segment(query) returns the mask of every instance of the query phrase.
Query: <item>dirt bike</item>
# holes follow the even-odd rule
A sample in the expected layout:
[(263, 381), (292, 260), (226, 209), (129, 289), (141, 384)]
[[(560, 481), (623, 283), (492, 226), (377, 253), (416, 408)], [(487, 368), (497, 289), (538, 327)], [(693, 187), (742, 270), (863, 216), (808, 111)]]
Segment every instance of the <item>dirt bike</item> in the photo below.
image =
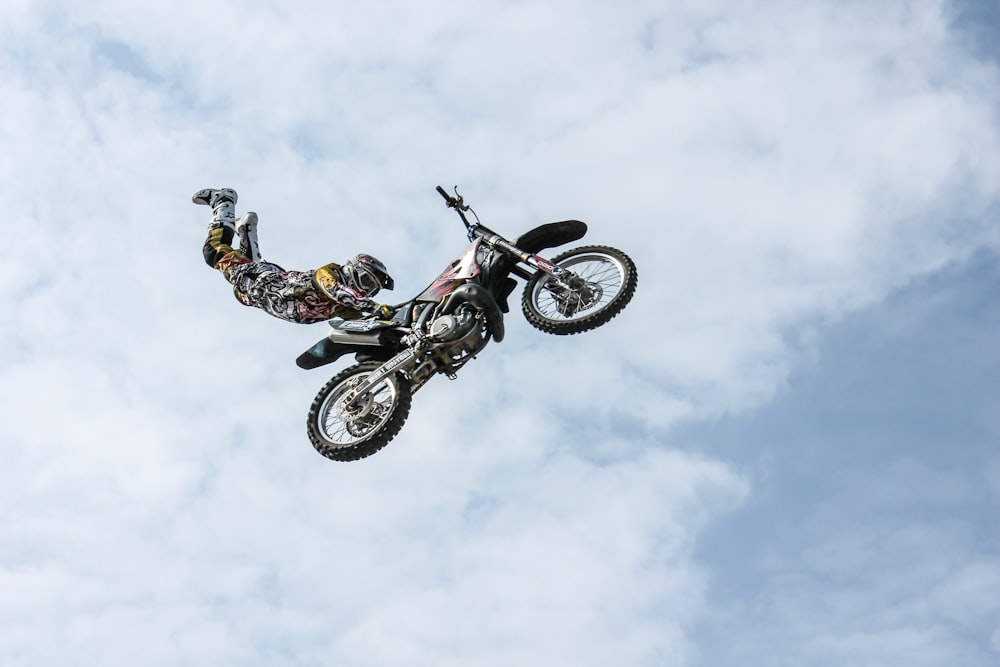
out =
[(329, 334), (297, 358), (299, 368), (314, 369), (353, 352), (357, 363), (334, 375), (317, 394), (308, 412), (308, 436), (319, 454), (336, 461), (353, 461), (369, 456), (386, 446), (399, 432), (410, 411), (412, 395), (438, 373), (452, 378), (492, 340), (499, 342), (504, 338), (503, 314), (509, 312), (508, 298), (518, 284), (513, 275), (526, 280), (521, 306), (527, 321), (542, 332), (559, 335), (577, 334), (604, 325), (623, 310), (635, 294), (638, 272), (632, 259), (619, 249), (594, 244), (569, 250), (548, 260), (536, 253), (581, 239), (588, 225), (576, 219), (543, 224), (511, 242), (485, 226), (455, 188), (453, 196), (440, 186), (436, 189), (464, 223), (470, 244), (424, 291), (410, 301), (395, 306), (391, 320), (374, 315), (352, 320), (333, 319)]

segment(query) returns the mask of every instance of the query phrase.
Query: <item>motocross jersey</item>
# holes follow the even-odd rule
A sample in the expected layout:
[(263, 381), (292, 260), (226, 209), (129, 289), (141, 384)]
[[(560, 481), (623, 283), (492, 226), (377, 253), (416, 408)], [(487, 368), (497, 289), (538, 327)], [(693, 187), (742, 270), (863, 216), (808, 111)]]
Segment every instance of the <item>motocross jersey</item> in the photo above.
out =
[(271, 262), (237, 264), (229, 269), (227, 277), (233, 285), (238, 300), (246, 305), (259, 308), (278, 318), (293, 322), (306, 324), (329, 320), (335, 317), (354, 319), (362, 316), (359, 307), (367, 305), (357, 300), (347, 298), (335, 300), (318, 289), (315, 283), (315, 271), (287, 271)]
[(324, 321), (334, 318), (355, 319), (363, 315), (362, 310), (374, 308), (374, 302), (351, 290), (338, 279), (338, 265), (330, 264), (313, 271), (288, 271), (270, 262), (254, 262), (231, 246), (232, 232), (221, 227), (211, 230), (204, 248), (205, 261), (220, 271), (233, 286), (236, 298), (245, 305), (259, 308), (273, 316), (288, 321), (307, 324)]

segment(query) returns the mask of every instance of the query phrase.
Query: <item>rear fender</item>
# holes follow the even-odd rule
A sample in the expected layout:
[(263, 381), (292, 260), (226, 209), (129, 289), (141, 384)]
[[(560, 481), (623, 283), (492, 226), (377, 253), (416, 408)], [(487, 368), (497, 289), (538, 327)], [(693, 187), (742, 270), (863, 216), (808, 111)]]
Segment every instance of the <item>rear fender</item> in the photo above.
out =
[(346, 343), (334, 342), (328, 338), (324, 338), (300, 355), (296, 360), (296, 364), (301, 368), (309, 370), (331, 363), (347, 354), (354, 353), (361, 353), (372, 359), (380, 359), (383, 355), (386, 359), (391, 356), (391, 352), (377, 345), (367, 345), (352, 343)]
[(386, 345), (391, 336), (384, 335), (392, 323), (385, 323), (385, 328), (363, 331), (361, 325), (366, 322), (362, 320), (330, 322), (332, 329), (326, 338), (322, 339), (296, 359), (296, 364), (301, 368), (309, 370), (328, 364), (347, 354), (361, 354), (367, 359), (377, 360), (390, 358), (395, 351)]

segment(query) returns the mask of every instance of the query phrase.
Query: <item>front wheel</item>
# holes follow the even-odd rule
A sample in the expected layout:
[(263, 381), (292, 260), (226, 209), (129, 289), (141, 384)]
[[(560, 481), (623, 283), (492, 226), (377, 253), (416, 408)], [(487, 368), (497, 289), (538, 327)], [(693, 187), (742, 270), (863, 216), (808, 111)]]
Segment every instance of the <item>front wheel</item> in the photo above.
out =
[(608, 322), (625, 308), (634, 295), (637, 285), (637, 269), (631, 258), (620, 250), (605, 246), (585, 246), (567, 251), (553, 258), (552, 263), (572, 273), (572, 278), (565, 282), (548, 273), (538, 272), (529, 281), (525, 288), (522, 300), (522, 311), (531, 325), (545, 332), (560, 335), (576, 334), (596, 328)]
[(327, 458), (338, 461), (354, 461), (371, 455), (385, 447), (401, 428), (408, 415), (412, 400), (409, 381), (401, 375), (393, 374), (386, 377), (367, 394), (360, 397), (350, 404), (343, 399), (356, 386), (359, 386), (382, 362), (365, 362), (348, 368), (335, 375), (317, 394), (309, 410), (307, 423), (309, 438), (318, 452)]

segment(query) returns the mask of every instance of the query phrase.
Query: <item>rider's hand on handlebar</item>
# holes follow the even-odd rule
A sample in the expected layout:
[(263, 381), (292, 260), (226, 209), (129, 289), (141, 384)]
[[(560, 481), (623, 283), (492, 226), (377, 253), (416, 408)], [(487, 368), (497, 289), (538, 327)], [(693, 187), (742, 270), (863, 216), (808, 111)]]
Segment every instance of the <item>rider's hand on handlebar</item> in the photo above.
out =
[(382, 320), (390, 320), (395, 313), (395, 309), (387, 304), (377, 304), (375, 307), (373, 312)]

